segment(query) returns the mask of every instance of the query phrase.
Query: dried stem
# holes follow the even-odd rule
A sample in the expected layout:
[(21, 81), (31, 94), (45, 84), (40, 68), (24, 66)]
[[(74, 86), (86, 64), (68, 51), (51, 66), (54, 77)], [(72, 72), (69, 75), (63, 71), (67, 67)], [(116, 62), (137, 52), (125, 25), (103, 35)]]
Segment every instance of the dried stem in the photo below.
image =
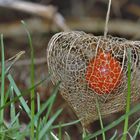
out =
[(107, 13), (106, 18), (105, 26), (104, 31), (104, 36), (105, 38), (108, 32), (108, 25), (110, 13), (111, 4), (111, 0), (109, 0)]

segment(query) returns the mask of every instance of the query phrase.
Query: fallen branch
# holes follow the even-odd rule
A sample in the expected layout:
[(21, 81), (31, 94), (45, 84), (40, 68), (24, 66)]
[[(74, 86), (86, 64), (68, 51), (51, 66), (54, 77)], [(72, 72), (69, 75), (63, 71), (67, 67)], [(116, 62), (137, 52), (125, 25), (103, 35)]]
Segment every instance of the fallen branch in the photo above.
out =
[(49, 19), (49, 20), (54, 22), (60, 29), (64, 31), (69, 30), (68, 26), (67, 26), (63, 17), (60, 13), (59, 14), (54, 6), (45, 6), (40, 4), (30, 3), (32, 2), (18, 1), (10, 1), (6, 2), (8, 1), (4, 2), (6, 1), (1, 1), (0, 3), (0, 7), (8, 8), (21, 11), (31, 14), (37, 15), (45, 19)]
[[(137, 22), (135, 22), (123, 20), (110, 20), (109, 23), (109, 34), (118, 34), (124, 36), (128, 36), (140, 38), (140, 32), (139, 34), (140, 24)], [(73, 30), (79, 30), (87, 32), (97, 33), (101, 32), (103, 35), (105, 21), (101, 19), (96, 19), (88, 18), (86, 19), (80, 19), (74, 20), (76, 19), (67, 20), (67, 25)], [(22, 26), (20, 22), (16, 22), (12, 23), (8, 23), (0, 24), (0, 32), (4, 34), (5, 37), (13, 37), (25, 35), (25, 31), (24, 31)], [(36, 33), (40, 34), (43, 33), (50, 32), (50, 24), (47, 22), (40, 19), (29, 19), (31, 20), (27, 20), (26, 22), (28, 25), (30, 33)], [(54, 32), (54, 33), (59, 31), (57, 26), (56, 25), (52, 25), (51, 31)]]

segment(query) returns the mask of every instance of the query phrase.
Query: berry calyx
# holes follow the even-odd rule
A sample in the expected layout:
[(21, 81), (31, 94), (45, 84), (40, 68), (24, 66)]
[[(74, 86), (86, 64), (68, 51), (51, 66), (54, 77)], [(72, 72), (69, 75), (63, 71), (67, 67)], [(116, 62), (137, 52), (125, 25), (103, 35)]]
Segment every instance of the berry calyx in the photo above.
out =
[(122, 78), (122, 72), (120, 64), (118, 60), (117, 61), (114, 57), (113, 58), (109, 52), (107, 53), (100, 52), (97, 56), (90, 61), (87, 67), (86, 72), (85, 78), (88, 83), (89, 87), (98, 94), (109, 94), (120, 85)]

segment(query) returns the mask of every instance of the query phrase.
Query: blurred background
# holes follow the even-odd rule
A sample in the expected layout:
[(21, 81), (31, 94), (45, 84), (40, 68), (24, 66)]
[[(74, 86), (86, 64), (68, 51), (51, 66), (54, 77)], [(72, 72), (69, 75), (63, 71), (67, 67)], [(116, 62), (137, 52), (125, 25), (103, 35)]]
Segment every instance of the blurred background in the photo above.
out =
[[(15, 80), (18, 86), (21, 90), (27, 89), (30, 85), (29, 71), (30, 59), (30, 49), (28, 44), (27, 35), (20, 20), (23, 20), (27, 23), (29, 32), (31, 33), (33, 45), (35, 52), (35, 78), (36, 82), (41, 80), (48, 75), (46, 56), (46, 50), (48, 42), (52, 36), (56, 33), (61, 31), (74, 30), (78, 30), (82, 31), (96, 35), (103, 35), (104, 31), (105, 20), (107, 9), (108, 4), (108, 0), (42, 0), (23, 0), (25, 1), (17, 0), (0, 0), (0, 33), (4, 34), (5, 55), (6, 59), (8, 59), (16, 54), (21, 51), (25, 51), (25, 53), (15, 64), (10, 71), (14, 77)], [(111, 35), (133, 40), (140, 40), (140, 0), (112, 0), (112, 4), (110, 16), (109, 27), (109, 34)], [(71, 109), (58, 93), (58, 96), (53, 108), (52, 113), (59, 108), (63, 108), (64, 110), (55, 123), (57, 124), (60, 122), (64, 123), (73, 121), (77, 119), (74, 113)], [(72, 126), (66, 127), (62, 130), (70, 135), (72, 140), (81, 140), (82, 128), (80, 124), (77, 124)], [(51, 95), (52, 88), (53, 86), (51, 82), (49, 83), (44, 83), (35, 90), (40, 94), (42, 103)], [(108, 124), (119, 117), (124, 112), (119, 112), (121, 113), (114, 114), (110, 116), (104, 120), (104, 125)], [(121, 124), (115, 128), (107, 133), (108, 139), (116, 130), (122, 134), (123, 124)], [(98, 121), (95, 121), (90, 127), (93, 132), (101, 128)], [(28, 122), (28, 118), (23, 111), (20, 117), (21, 121), (25, 126)], [(139, 117), (139, 113), (136, 115), (131, 118), (132, 122)], [(8, 121), (9, 111), (8, 108), (5, 116)], [(17, 110), (19, 110), (18, 102), (17, 104)], [(26, 97), (28, 101), (29, 97)]]

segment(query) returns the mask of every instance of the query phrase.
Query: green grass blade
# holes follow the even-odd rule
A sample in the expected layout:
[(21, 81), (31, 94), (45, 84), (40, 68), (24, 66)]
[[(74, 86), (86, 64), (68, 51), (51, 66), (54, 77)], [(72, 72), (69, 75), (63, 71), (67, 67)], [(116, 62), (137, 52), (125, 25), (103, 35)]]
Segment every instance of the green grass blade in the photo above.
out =
[[(52, 92), (52, 96), (50, 96), (50, 97), (41, 107), (39, 111), (35, 116), (34, 118), (35, 120), (34, 119), (35, 125), (36, 126), (37, 126), (37, 122), (38, 122), (40, 116), (50, 104), (54, 103), (54, 101), (56, 97), (56, 95), (58, 91), (60, 83), (58, 83), (54, 88)], [(45, 117), (48, 119), (48, 116)], [(48, 112), (47, 114), (49, 114)]]
[(88, 140), (87, 137), (87, 132), (85, 128), (83, 128), (82, 137), (83, 140)]
[(42, 114), (52, 101), (53, 99), (54, 101), (55, 95), (51, 96), (47, 101), (48, 102), (46, 102), (41, 106), (40, 110), (35, 116), (35, 121), (37, 124), (37, 121), (39, 118), (41, 114)]
[[(1, 91), (0, 98), (1, 96), (0, 103), (0, 107), (2, 107), (4, 105), (5, 101), (4, 97), (5, 83), (5, 63), (4, 48), (3, 35), (1, 35), (1, 58), (2, 56), (1, 61), (2, 61), (1, 64), (2, 62), (1, 67), (2, 67), (1, 70)], [(4, 107), (1, 111), (0, 109), (0, 123), (4, 121)]]
[[(126, 102), (126, 112), (127, 114), (130, 110), (131, 96), (131, 52), (129, 48), (128, 53), (128, 81), (127, 79), (128, 85), (127, 99)], [(128, 125), (129, 121), (129, 117), (128, 115), (125, 119), (124, 128), (122, 140), (126, 140), (127, 139)]]
[[(12, 121), (9, 126), (9, 128), (13, 126), (17, 121), (20, 121), (18, 120), (19, 118), (20, 113), (19, 113), (16, 115), (15, 116), (12, 120)], [(19, 127), (19, 124), (17, 123), (16, 127)]]
[[(49, 99), (40, 108), (39, 112), (37, 112), (37, 114), (35, 115), (35, 117), (34, 117), (34, 124), (36, 128), (39, 127), (37, 125), (40, 118), (40, 116), (53, 101), (53, 103), (56, 97), (56, 94), (57, 94), (59, 88), (60, 82), (58, 82), (58, 84), (54, 88), (52, 92), (52, 96), (49, 97)], [(48, 116), (46, 114), (45, 119), (47, 120), (48, 119)], [(29, 123), (29, 126), (32, 125)], [(48, 113), (47, 113), (48, 114)]]
[[(11, 118), (10, 116), (11, 120), (11, 124), (10, 125), (11, 127), (14, 123), (16, 127), (17, 125), (19, 128), (19, 122), (18, 118), (20, 113), (19, 112), (16, 116), (15, 105), (12, 101), (11, 103), (10, 114)], [(10, 94), (10, 101), (14, 99), (14, 95), (13, 88), (11, 85)]]
[[(76, 120), (68, 123), (62, 124), (61, 124), (61, 128), (64, 127), (76, 124), (80, 122), (80, 120)], [(59, 125), (55, 125), (51, 127), (51, 129), (55, 129), (60, 127)]]
[(58, 139), (56, 135), (52, 132), (50, 132), (50, 133), (54, 140), (62, 140), (60, 138)]
[(59, 123), (58, 135), (59, 139), (60, 140), (62, 139), (62, 130), (61, 123)]
[(7, 101), (10, 94), (11, 86), (10, 84), (5, 94), (4, 104), (4, 106)]
[(134, 137), (133, 135), (133, 140), (136, 140), (138, 134), (140, 130), (140, 123), (139, 123), (135, 132)]
[(39, 133), (40, 127), (39, 126), (40, 124), (38, 120), (36, 130), (36, 137), (35, 135), (36, 139), (37, 140), (39, 140)]
[(117, 131), (115, 131), (114, 135), (109, 139), (111, 140), (115, 140), (117, 135)]
[[(23, 21), (21, 21), (24, 26), (25, 29), (28, 37), (28, 40), (31, 53), (30, 55), (31, 59), (30, 71), (31, 85), (33, 86), (35, 83), (35, 79), (34, 64), (34, 49), (33, 49), (31, 36), (29, 31), (28, 31), (26, 23)], [(33, 88), (31, 91), (31, 131), (30, 138), (33, 139), (34, 139), (34, 123), (35, 109), (35, 91)]]
[[(21, 94), (21, 93), (16, 84), (14, 80), (10, 74), (8, 74), (8, 78), (10, 82), (11, 86), (13, 86), (13, 88), (15, 92), (17, 95), (18, 96), (22, 95)], [(30, 109), (27, 104), (23, 97), (21, 97), (23, 96), (19, 97), (19, 99), (24, 109), (29, 117), (31, 118), (30, 111)]]
[[(33, 122), (35, 122), (36, 130), (36, 137), (35, 135), (36, 139), (37, 140), (39, 140), (39, 128), (40, 130), (39, 123), (39, 117), (35, 117), (35, 121)], [(40, 100), (40, 95), (41, 94), (37, 93), (37, 112), (40, 112), (41, 101)], [(37, 126), (36, 124), (37, 121)]]
[[(54, 88), (52, 92), (52, 95), (48, 98), (50, 99), (46, 99), (48, 100), (42, 105), (41, 106), (39, 110), (39, 113), (38, 111), (34, 118), (34, 124), (36, 128), (36, 139), (39, 139), (39, 134), (40, 130), (46, 122), (48, 118), (47, 116), (46, 118), (46, 114), (43, 120), (40, 120), (40, 116), (47, 108), (51, 103), (52, 101), (53, 103), (56, 97), (56, 93), (57, 94), (59, 88), (60, 82), (58, 82), (58, 83)], [(31, 121), (28, 125), (28, 129), (30, 127), (31, 123)]]
[(93, 134), (90, 134), (85, 138), (90, 139), (95, 138), (96, 137), (104, 132), (105, 132), (111, 129), (116, 126), (120, 123), (127, 117), (139, 111), (140, 109), (140, 104), (136, 104), (138, 105), (134, 105), (136, 106), (133, 108), (127, 113), (123, 115), (118, 119), (109, 124), (108, 126), (104, 127), (105, 128), (98, 131)]
[[(13, 121), (13, 119), (14, 119), (16, 115), (14, 114), (16, 114), (15, 111), (15, 106), (13, 102), (12, 101), (10, 109), (10, 113), (11, 121)], [(11, 101), (14, 97), (13, 88), (12, 85), (10, 90), (11, 92), (10, 91), (11, 95), (10, 93), (10, 99)]]
[(71, 140), (71, 139), (68, 133), (66, 132), (65, 131), (66, 140)]
[(5, 140), (5, 133), (1, 133), (3, 134), (0, 134), (0, 138), (1, 140)]
[(62, 111), (62, 109), (61, 109), (57, 111), (51, 118), (48, 122), (42, 129), (40, 132), (39, 137), (39, 139), (42, 139), (43, 135), (44, 137), (47, 131), (48, 131), (52, 124), (58, 116), (58, 114), (59, 116)]
[(49, 116), (53, 105), (57, 94), (59, 88), (60, 82), (58, 82), (58, 83), (54, 88), (52, 92), (53, 96), (53, 98), (51, 98), (49, 106), (47, 111), (46, 118), (47, 120)]
[[(38, 86), (43, 83), (43, 82), (47, 80), (47, 83), (50, 79), (50, 77), (48, 77), (42, 80), (32, 87), (24, 91), (23, 90), (21, 94), (21, 91), (20, 94), (19, 94), (15, 97), (13, 97), (15, 98), (10, 101), (6, 102), (5, 103), (1, 108), (0, 106), (0, 110), (1, 110), (6, 107), (10, 105), (12, 103), (18, 101), (20, 97), (23, 97), (31, 93), (28, 92), (33, 88), (35, 88), (36, 90), (37, 86)], [(9, 75), (12, 77), (10, 74)]]
[(37, 83), (29, 88), (23, 91), (22, 92), (22, 93), (27, 94), (27, 92), (29, 92), (33, 89), (35, 89), (40, 85), (46, 81), (46, 85), (49, 81), (50, 83), (50, 75), (48, 75), (48, 76)]
[(133, 123), (132, 123), (128, 130), (128, 131), (132, 128), (138, 123), (140, 123), (140, 118), (139, 118)]
[(40, 108), (41, 104), (40, 106), (41, 102), (40, 99), (40, 95), (41, 94), (37, 93), (37, 112), (41, 111), (40, 110)]
[[(100, 123), (101, 129), (105, 129), (104, 128), (102, 119), (99, 105), (98, 100), (96, 97), (96, 105), (98, 113)], [(102, 136), (103, 140), (106, 140), (104, 131), (102, 134)]]

